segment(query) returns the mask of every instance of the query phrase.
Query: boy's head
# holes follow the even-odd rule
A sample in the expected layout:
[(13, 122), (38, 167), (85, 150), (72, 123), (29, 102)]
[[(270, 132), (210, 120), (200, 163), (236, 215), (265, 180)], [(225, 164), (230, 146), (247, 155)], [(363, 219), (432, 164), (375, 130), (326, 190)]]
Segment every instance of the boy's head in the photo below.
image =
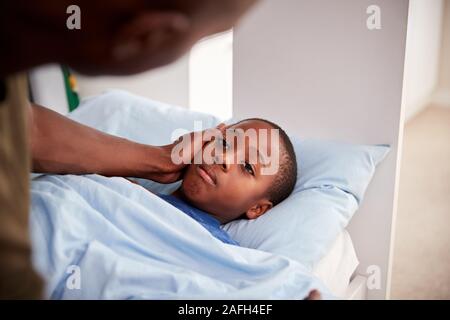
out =
[[(222, 138), (216, 138), (204, 145), (203, 151), (211, 144), (219, 144), (221, 155), (215, 154), (214, 159), (221, 159), (210, 164), (190, 164), (185, 173), (182, 185), (178, 192), (186, 200), (196, 207), (213, 215), (221, 222), (225, 223), (244, 216), (250, 219), (255, 219), (286, 198), (292, 191), (296, 182), (297, 172), (296, 157), (291, 142), (285, 132), (278, 126), (270, 121), (259, 119), (247, 119), (233, 125), (226, 127)], [(243, 133), (256, 132), (256, 139), (250, 143), (251, 135), (246, 135), (244, 139), (245, 143), (238, 143), (236, 139), (239, 135), (230, 134), (230, 132)], [(268, 174), (266, 169), (269, 165), (269, 158), (272, 162), (277, 155), (277, 165), (276, 170)], [(272, 136), (273, 130), (277, 131), (277, 135)], [(256, 154), (256, 160), (249, 159)], [(266, 135), (262, 134), (265, 130)]]

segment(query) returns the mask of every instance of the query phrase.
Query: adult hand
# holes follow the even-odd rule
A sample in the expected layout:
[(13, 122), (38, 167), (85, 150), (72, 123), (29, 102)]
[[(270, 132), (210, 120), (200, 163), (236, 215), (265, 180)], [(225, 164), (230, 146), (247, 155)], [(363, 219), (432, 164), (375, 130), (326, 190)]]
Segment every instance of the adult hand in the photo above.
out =
[[(225, 124), (221, 123), (217, 127), (198, 132), (192, 132), (182, 136), (174, 142), (165, 146), (157, 147), (157, 153), (156, 157), (158, 161), (156, 168), (153, 172), (149, 173), (148, 178), (157, 182), (164, 183), (171, 183), (182, 179), (185, 167), (189, 165), (196, 154), (202, 150), (204, 145), (211, 140), (211, 138), (214, 134), (213, 130), (223, 131)], [(186, 160), (182, 162), (174, 160), (174, 151), (175, 147), (183, 151), (179, 154), (175, 154)], [(188, 151), (188, 154), (183, 153)]]
[(319, 291), (315, 289), (314, 289), (310, 291), (308, 295), (304, 300), (322, 300), (322, 297)]

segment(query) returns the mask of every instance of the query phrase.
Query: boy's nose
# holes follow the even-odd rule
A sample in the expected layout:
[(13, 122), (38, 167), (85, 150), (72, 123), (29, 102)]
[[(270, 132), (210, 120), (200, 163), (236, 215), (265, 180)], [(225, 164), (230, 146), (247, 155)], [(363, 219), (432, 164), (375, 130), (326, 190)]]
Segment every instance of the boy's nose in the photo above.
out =
[(226, 172), (229, 170), (229, 164), (228, 157), (225, 153), (221, 160), (218, 156), (216, 156), (214, 157), (214, 161), (216, 165), (220, 166), (223, 171)]

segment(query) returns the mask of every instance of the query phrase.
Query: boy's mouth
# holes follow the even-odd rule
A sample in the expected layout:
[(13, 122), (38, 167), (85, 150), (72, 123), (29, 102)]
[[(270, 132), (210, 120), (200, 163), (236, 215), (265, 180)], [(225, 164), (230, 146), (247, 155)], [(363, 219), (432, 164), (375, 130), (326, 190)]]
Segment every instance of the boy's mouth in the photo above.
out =
[(217, 186), (216, 185), (217, 182), (215, 173), (211, 169), (210, 167), (209, 167), (201, 164), (197, 166), (197, 171), (200, 176), (204, 181), (213, 186)]

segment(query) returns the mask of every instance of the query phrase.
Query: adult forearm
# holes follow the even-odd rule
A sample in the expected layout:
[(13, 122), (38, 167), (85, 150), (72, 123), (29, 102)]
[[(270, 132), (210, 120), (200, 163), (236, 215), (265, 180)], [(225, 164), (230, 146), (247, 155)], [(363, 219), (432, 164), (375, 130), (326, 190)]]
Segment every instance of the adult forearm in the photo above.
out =
[(53, 111), (34, 104), (31, 109), (31, 143), (33, 171), (45, 173), (63, 173), (79, 174), (96, 173), (109, 176), (124, 176), (147, 177), (158, 170), (158, 166), (166, 160), (158, 147), (147, 146), (104, 133), (71, 120)]

